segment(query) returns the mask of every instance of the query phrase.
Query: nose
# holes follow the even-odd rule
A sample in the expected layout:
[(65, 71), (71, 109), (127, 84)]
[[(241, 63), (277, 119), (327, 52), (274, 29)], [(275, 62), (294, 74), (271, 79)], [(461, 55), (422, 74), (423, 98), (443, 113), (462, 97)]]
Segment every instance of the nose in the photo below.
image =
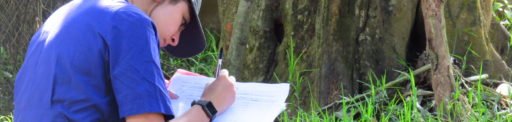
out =
[(179, 32), (175, 34), (171, 37), (171, 42), (168, 43), (172, 46), (177, 46), (180, 40), (180, 38), (181, 32)]

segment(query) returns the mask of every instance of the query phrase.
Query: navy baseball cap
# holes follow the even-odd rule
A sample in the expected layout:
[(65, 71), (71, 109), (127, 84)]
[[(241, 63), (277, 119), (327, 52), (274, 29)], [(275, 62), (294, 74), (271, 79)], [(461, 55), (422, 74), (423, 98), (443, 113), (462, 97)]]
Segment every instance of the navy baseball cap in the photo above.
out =
[(179, 58), (186, 58), (194, 56), (202, 52), (206, 47), (206, 40), (201, 24), (198, 14), (200, 9), (202, 0), (188, 0), (189, 2), (190, 18), (190, 22), (186, 25), (184, 30), (181, 32), (180, 39), (178, 45), (174, 46), (169, 45), (169, 46), (164, 47), (164, 50), (169, 53), (173, 56)]

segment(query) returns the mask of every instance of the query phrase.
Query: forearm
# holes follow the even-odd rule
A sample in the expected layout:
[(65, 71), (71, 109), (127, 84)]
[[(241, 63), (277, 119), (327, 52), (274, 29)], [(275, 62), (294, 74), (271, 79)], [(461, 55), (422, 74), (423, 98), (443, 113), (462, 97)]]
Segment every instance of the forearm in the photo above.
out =
[(176, 118), (170, 121), (171, 122), (208, 122), (210, 120), (206, 114), (202, 109), (201, 106), (196, 105), (194, 106), (193, 106), (185, 113), (179, 117)]
[(158, 113), (147, 113), (145, 114), (141, 114), (127, 117), (126, 120), (126, 122), (163, 122), (164, 120), (164, 118), (162, 114)]
[[(193, 106), (183, 115), (170, 121), (171, 122), (207, 122), (210, 120), (209, 119), (202, 109), (201, 106), (196, 106), (198, 105), (194, 106)], [(149, 113), (145, 114), (141, 114), (139, 115), (130, 116), (126, 118), (126, 122), (163, 122), (164, 120), (163, 115), (158, 113)]]

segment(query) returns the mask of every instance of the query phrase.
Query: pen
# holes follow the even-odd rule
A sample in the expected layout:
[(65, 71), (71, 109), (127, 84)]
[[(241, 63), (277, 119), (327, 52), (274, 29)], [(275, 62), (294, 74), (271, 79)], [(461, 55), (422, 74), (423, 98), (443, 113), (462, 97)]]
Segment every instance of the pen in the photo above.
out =
[(221, 69), (223, 56), (223, 50), (224, 49), (220, 48), (220, 52), (219, 53), (217, 65), (215, 77), (217, 78), (219, 75)]

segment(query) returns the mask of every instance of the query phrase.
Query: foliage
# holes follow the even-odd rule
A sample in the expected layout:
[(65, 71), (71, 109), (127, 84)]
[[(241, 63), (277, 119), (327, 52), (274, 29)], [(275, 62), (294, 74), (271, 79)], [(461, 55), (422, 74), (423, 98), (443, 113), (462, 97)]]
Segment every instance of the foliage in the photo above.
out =
[(27, 45), (30, 39), (36, 30), (45, 19), (59, 6), (68, 1), (69, 0), (0, 0), (0, 72), (0, 114), (8, 114), (11, 110), (12, 112), (13, 90), (14, 79), (23, 61)]
[[(493, 12), (496, 20), (500, 22), (500, 24), (504, 25), (506, 29), (507, 29), (509, 33), (512, 32), (512, 3), (509, 3), (508, 0), (496, 0), (493, 5)], [(509, 40), (509, 46), (512, 46), (512, 36)]]
[(8, 52), (7, 54), (3, 46), (0, 46), (0, 84), (3, 84), (0, 88), (0, 116), (1, 114), (5, 114), (11, 110), (12, 110), (12, 105), (11, 100), (12, 102), (12, 96), (13, 82), (14, 77), (12, 73), (14, 71), (14, 67), (10, 65), (9, 66), (6, 62), (9, 58)]
[(163, 71), (168, 75), (172, 74), (178, 69), (185, 69), (194, 72), (213, 77), (217, 62), (217, 57), (220, 50), (218, 47), (218, 36), (217, 36), (210, 31), (206, 30), (206, 33), (205, 33), (207, 41), (207, 46), (204, 52), (199, 54), (199, 55), (189, 58), (184, 59), (176, 58), (175, 58), (171, 56), (167, 53), (161, 51), (161, 62)]
[(0, 114), (0, 122), (13, 122), (13, 118), (11, 113), (10, 115), (2, 116)]

